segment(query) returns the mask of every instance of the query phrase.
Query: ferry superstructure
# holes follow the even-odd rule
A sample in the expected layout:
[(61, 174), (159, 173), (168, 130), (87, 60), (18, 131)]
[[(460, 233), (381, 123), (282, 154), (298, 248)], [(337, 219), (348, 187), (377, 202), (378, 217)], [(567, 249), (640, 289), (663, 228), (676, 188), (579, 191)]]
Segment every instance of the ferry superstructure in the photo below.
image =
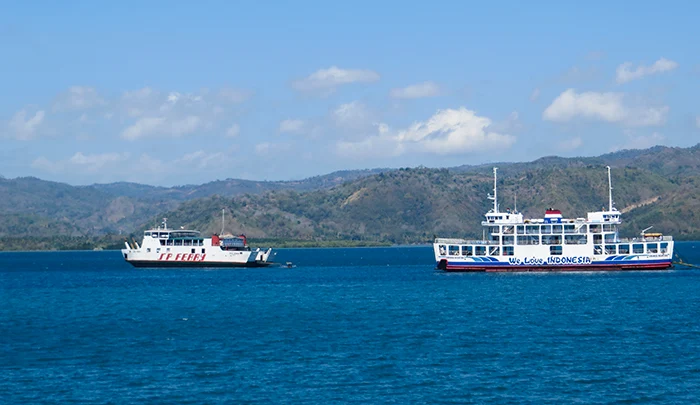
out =
[(167, 219), (163, 219), (162, 225), (145, 231), (141, 245), (135, 241), (125, 242), (126, 248), (121, 250), (123, 256), (126, 261), (136, 267), (265, 267), (271, 265), (272, 249), (263, 250), (259, 248), (251, 249), (245, 236), (221, 235), (214, 234), (211, 238), (202, 237), (199, 231), (180, 229), (168, 229), (167, 224)]
[(493, 196), (488, 196), (493, 202), (493, 208), (486, 214), (482, 225), (487, 238), (483, 240), (436, 238), (434, 242), (434, 252), (437, 268), (446, 271), (487, 271), (510, 272), (535, 271), (598, 271), (627, 270), (661, 270), (671, 268), (674, 244), (673, 238), (659, 233), (645, 233), (649, 228), (642, 232), (638, 238), (624, 239), (619, 237), (619, 227), (622, 222), (621, 213), (614, 206), (612, 196), (611, 169), (607, 165), (609, 200), (607, 209), (588, 213), (586, 218), (565, 219), (559, 210), (547, 209), (543, 218), (526, 219), (517, 210), (500, 212), (497, 198), (497, 168), (493, 168), (494, 180)]

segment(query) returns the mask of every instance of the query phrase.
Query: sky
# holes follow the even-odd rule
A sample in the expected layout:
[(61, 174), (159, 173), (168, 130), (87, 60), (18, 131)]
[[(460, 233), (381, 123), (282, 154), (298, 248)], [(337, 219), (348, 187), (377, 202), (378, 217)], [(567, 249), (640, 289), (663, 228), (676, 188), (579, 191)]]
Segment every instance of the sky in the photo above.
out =
[(700, 24), (700, 2), (520, 1), (381, 1), (325, 2), (180, 1), (62, 2), (30, 0), (3, 4), (0, 25), (0, 175), (9, 178), (29, 176), (76, 185), (125, 181), (166, 186), (203, 183), (228, 178), (259, 180), (295, 180), (339, 170), (427, 166), (441, 167), (509, 161), (529, 161), (545, 156), (593, 156), (624, 149), (646, 148), (656, 145), (687, 147), (700, 143)]

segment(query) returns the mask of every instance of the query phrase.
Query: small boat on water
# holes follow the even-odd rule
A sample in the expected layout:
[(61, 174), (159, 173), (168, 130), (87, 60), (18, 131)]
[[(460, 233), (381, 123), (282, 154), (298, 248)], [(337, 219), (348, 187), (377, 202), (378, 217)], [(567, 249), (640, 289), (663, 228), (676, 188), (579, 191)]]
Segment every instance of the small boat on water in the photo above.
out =
[(167, 228), (167, 219), (164, 218), (161, 226), (145, 231), (141, 245), (135, 241), (125, 242), (126, 248), (121, 250), (123, 256), (126, 261), (136, 267), (266, 267), (274, 263), (270, 260), (274, 255), (271, 248), (264, 250), (259, 248), (253, 249), (248, 245), (245, 235), (235, 236), (229, 234), (213, 235), (209, 238), (203, 237), (196, 230), (171, 229)]
[(449, 272), (456, 271), (468, 272), (581, 271), (646, 270), (661, 270), (671, 268), (674, 244), (673, 237), (659, 233), (644, 233), (652, 227), (641, 232), (640, 237), (629, 239), (619, 237), (619, 226), (621, 222), (621, 212), (614, 207), (612, 197), (611, 170), (608, 165), (609, 200), (607, 209), (588, 213), (586, 218), (565, 219), (559, 210), (547, 209), (543, 218), (526, 219), (517, 210), (501, 212), (497, 200), (497, 168), (493, 168), (494, 184), (493, 196), (487, 196), (495, 203), (482, 222), (484, 234), (489, 236), (483, 240), (436, 238), (434, 242), (434, 252), (437, 268)]

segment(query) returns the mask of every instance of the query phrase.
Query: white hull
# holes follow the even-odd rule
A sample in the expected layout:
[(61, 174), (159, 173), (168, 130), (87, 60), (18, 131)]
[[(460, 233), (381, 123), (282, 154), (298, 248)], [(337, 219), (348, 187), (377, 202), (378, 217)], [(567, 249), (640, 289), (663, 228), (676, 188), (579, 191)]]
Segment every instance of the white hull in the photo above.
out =
[(661, 270), (671, 267), (674, 244), (673, 238), (659, 233), (645, 233), (650, 227), (641, 232), (640, 238), (630, 239), (619, 239), (619, 227), (621, 223), (621, 213), (613, 205), (610, 167), (608, 167), (609, 201), (607, 209), (588, 213), (586, 218), (565, 219), (559, 210), (548, 209), (543, 218), (526, 219), (516, 210), (500, 211), (497, 200), (497, 169), (494, 167), (494, 194), (487, 197), (494, 201), (494, 206), (485, 216), (482, 226), (489, 239), (476, 241), (436, 238), (434, 245), (434, 252), (437, 268), (448, 271), (563, 271), (624, 270)]
[(125, 260), (136, 267), (264, 267), (271, 264), (272, 250), (252, 249), (248, 247), (244, 237), (238, 237), (220, 238), (217, 234), (210, 238), (200, 237), (197, 231), (169, 230), (165, 225), (161, 228), (146, 230), (141, 246), (135, 242), (125, 243), (126, 249), (120, 250)]
[[(513, 255), (503, 255), (502, 246), (490, 245), (485, 241), (471, 241), (455, 239), (437, 239), (434, 245), (434, 250), (437, 267), (447, 271), (500, 271), (504, 272), (521, 271), (586, 271), (601, 270), (605, 271), (618, 270), (657, 270), (670, 268), (672, 260), (673, 240), (650, 241), (648, 240), (622, 241), (601, 246), (601, 254), (595, 254), (596, 246), (592, 244), (572, 245), (563, 245), (561, 255), (550, 255), (550, 246), (544, 245), (534, 246), (522, 245), (513, 246)], [(475, 249), (468, 251), (467, 246), (483, 246), (484, 254), (476, 255)]]

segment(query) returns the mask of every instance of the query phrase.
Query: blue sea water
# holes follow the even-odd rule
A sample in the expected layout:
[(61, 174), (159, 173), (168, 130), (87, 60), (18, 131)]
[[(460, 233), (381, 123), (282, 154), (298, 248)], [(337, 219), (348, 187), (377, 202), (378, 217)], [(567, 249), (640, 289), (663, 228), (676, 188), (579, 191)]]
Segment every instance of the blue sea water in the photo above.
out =
[[(451, 274), (435, 271), (431, 247), (396, 247), (392, 248), (280, 249), (276, 260), (294, 262), (298, 267), (236, 270), (136, 269), (125, 263), (117, 251), (74, 252), (0, 253), (0, 403), (399, 403), (696, 403), (700, 402), (700, 269), (653, 272), (546, 274)], [(686, 262), (700, 263), (700, 242), (680, 242), (676, 248)]]

